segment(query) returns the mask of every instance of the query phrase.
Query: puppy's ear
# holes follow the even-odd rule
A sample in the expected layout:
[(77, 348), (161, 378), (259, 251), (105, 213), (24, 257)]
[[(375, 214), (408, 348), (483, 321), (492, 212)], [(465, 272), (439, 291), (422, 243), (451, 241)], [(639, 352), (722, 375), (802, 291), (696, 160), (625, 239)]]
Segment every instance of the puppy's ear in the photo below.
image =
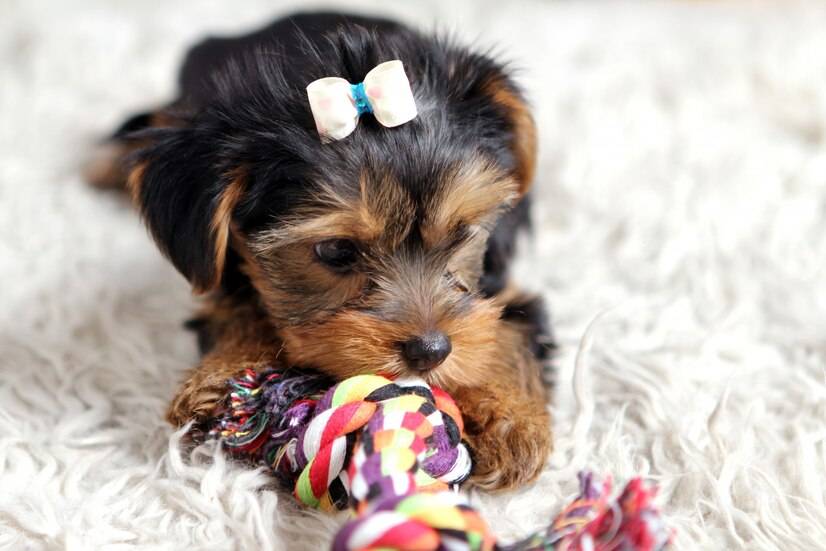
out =
[(217, 166), (218, 160), (209, 137), (200, 135), (198, 129), (187, 127), (155, 129), (152, 133), (152, 144), (139, 152), (129, 176), (127, 185), (134, 201), (161, 250), (192, 284), (195, 292), (201, 293), (214, 289), (220, 284), (227, 252), (232, 213), (244, 190), (245, 182), (244, 174), (239, 170), (223, 173)]
[(510, 146), (515, 162), (514, 175), (519, 185), (520, 196), (526, 194), (534, 182), (536, 164), (537, 146), (536, 127), (529, 108), (519, 88), (503, 73), (497, 71), (482, 82), (482, 90), (501, 111), (508, 126)]
[(528, 192), (533, 182), (535, 170), (537, 148), (536, 127), (528, 105), (520, 89), (509, 75), (506, 67), (498, 63), (488, 56), (471, 53), (458, 49), (449, 54), (449, 65), (451, 94), (461, 99), (460, 111), (462, 116), (472, 120), (490, 120), (500, 129), (496, 131), (497, 137), (506, 139), (503, 145), (510, 155), (513, 174), (519, 185), (519, 193), (523, 195)]

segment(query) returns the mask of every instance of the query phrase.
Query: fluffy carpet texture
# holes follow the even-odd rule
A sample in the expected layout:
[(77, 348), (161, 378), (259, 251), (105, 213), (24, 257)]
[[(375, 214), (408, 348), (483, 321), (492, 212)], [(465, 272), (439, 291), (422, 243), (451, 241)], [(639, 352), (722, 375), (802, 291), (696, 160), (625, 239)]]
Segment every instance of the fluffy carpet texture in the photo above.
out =
[[(391, 15), (495, 47), (514, 61), (536, 107), (541, 143), (535, 237), (525, 241), (516, 277), (549, 299), (561, 348), (555, 401), (556, 449), (536, 485), (508, 495), (471, 495), (499, 536), (511, 540), (543, 525), (577, 490), (576, 472), (585, 467), (614, 474), (620, 482), (638, 473), (662, 487), (658, 502), (677, 533), (675, 549), (819, 549), (826, 540), (826, 39), (826, 5), (816, 4), (502, 2), (433, 0), (422, 2), (329, 2), (331, 6)], [(176, 380), (198, 360), (193, 339), (180, 325), (197, 304), (181, 277), (162, 259), (132, 211), (120, 200), (84, 188), (78, 169), (96, 141), (131, 111), (162, 102), (173, 95), (173, 73), (186, 45), (204, 34), (246, 30), (297, 6), (274, 1), (60, 2), (1, 0), (0, 22), (0, 549), (322, 550), (344, 519), (297, 508), (290, 496), (273, 491), (265, 473), (231, 463), (209, 445), (188, 453), (161, 417)]]

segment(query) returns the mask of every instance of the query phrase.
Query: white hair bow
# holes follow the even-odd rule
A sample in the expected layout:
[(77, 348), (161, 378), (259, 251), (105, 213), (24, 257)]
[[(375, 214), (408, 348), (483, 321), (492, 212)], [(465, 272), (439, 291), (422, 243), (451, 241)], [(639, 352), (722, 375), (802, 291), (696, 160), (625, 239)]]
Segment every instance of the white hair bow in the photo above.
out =
[(365, 113), (372, 113), (378, 122), (386, 127), (395, 127), (410, 121), (418, 115), (412, 91), (401, 61), (393, 60), (380, 64), (367, 73), (362, 83), (352, 84), (345, 79), (337, 77), (328, 77), (315, 80), (306, 87), (310, 105), (319, 135), (324, 142), (343, 139), (355, 130), (359, 116)]

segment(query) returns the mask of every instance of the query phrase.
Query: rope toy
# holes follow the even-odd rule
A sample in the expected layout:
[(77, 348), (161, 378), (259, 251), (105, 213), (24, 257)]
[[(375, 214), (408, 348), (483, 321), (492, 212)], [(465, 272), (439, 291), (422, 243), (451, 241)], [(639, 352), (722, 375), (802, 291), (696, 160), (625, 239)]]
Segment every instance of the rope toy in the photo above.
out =
[(615, 503), (610, 500), (612, 480), (599, 481), (593, 474), (580, 474), (580, 496), (558, 515), (549, 528), (511, 545), (498, 544), (487, 525), (456, 489), (471, 473), (470, 455), (461, 440), (463, 427), (460, 411), (446, 393), (417, 379), (393, 381), (378, 375), (358, 375), (331, 386), (331, 380), (309, 372), (268, 370), (258, 373), (248, 369), (243, 376), (230, 381), (230, 394), (225, 408), (214, 418), (209, 435), (220, 440), (232, 454), (269, 467), (303, 504), (328, 510), (343, 509), (349, 505), (356, 516), (337, 533), (332, 546), (334, 551), (373, 549), (426, 550), (459, 550), (658, 551), (668, 545), (672, 536), (651, 502), (657, 491), (647, 489), (639, 478), (630, 481)]

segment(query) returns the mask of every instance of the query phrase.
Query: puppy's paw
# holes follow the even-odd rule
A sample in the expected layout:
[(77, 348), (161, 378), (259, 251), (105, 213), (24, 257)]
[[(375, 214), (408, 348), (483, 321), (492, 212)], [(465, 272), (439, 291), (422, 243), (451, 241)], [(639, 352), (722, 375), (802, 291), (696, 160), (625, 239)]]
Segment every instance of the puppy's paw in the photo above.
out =
[(235, 375), (222, 370), (215, 370), (209, 369), (209, 365), (202, 365), (194, 370), (190, 376), (179, 389), (168, 409), (166, 415), (167, 420), (175, 427), (180, 427), (191, 421), (196, 421), (192, 432), (195, 437), (205, 426), (208, 420), (214, 416), (218, 407), (227, 397), (229, 393), (228, 380)]
[(552, 436), (549, 415), (543, 404), (501, 404), (486, 408), (480, 406), (466, 421), (466, 435), (472, 451), (474, 463), (469, 484), (487, 490), (505, 490), (517, 488), (534, 481), (539, 475), (552, 449)]

